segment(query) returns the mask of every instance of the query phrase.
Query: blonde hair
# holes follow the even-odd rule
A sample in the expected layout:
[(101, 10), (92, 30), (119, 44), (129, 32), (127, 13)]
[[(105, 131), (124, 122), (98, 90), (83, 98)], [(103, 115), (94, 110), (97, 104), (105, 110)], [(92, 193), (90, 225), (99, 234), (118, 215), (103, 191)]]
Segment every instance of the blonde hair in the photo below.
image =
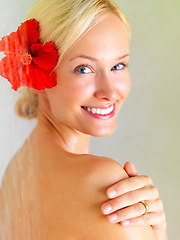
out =
[[(27, 15), (26, 20), (33, 18), (39, 21), (40, 27), (40, 40), (43, 44), (50, 41), (54, 43), (58, 50), (59, 55), (61, 60), (64, 53), (72, 47), (75, 42), (79, 39), (92, 27), (104, 18), (104, 13), (113, 13), (117, 15), (121, 20), (125, 26), (129, 34), (130, 39), (130, 28), (128, 20), (118, 6), (111, 0), (37, 0)], [(38, 107), (38, 99), (37, 94), (31, 92), (29, 89), (25, 88), (23, 92), (22, 96), (18, 101), (16, 105), (16, 113), (21, 117), (30, 119), (37, 117)]]

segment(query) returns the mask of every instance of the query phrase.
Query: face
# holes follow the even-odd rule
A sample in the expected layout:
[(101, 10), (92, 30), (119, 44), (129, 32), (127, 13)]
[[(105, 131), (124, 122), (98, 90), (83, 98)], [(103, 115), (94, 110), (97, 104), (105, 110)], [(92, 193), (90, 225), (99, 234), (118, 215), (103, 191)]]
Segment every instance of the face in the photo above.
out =
[(65, 53), (55, 72), (57, 76), (58, 83), (56, 87), (46, 91), (47, 96), (53, 117), (58, 124), (63, 124), (76, 131), (95, 136), (106, 136), (111, 134), (115, 131), (117, 115), (130, 90), (130, 77), (126, 66), (129, 59), (129, 43), (127, 30), (118, 17), (112, 14), (108, 15), (96, 25), (92, 28), (78, 41), (73, 46), (69, 51)]

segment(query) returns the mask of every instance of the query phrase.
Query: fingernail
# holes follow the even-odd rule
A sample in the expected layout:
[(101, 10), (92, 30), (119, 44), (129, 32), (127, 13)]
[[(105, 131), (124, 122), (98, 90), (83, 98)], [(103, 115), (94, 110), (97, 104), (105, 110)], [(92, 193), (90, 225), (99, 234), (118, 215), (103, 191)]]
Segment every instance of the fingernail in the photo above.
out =
[(102, 209), (104, 213), (108, 213), (112, 210), (112, 206), (109, 204), (104, 204), (103, 206), (102, 204)]
[(130, 222), (129, 220), (126, 220), (122, 222), (123, 227), (124, 226), (128, 226)]
[(108, 192), (108, 196), (112, 198), (116, 196), (117, 193), (115, 189), (109, 189)]
[(118, 217), (117, 214), (113, 214), (109, 216), (109, 218), (110, 222), (114, 223), (114, 221), (115, 223)]

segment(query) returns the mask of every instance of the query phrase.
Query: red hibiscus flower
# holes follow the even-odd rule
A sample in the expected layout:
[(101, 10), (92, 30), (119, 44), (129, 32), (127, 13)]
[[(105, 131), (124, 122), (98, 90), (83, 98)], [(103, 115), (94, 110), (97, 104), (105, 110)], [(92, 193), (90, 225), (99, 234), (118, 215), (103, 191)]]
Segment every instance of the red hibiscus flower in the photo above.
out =
[(43, 44), (39, 42), (39, 22), (35, 19), (31, 19), (21, 24), (21, 25), (16, 32), (12, 32), (9, 36), (4, 36), (0, 42), (0, 52), (4, 52), (5, 56), (0, 62), (0, 75), (5, 78), (11, 83), (12, 87), (15, 91), (22, 86), (26, 86), (38, 90), (43, 90), (46, 88), (51, 88), (57, 85), (56, 77), (53, 71), (54, 68), (57, 64), (58, 58), (58, 54), (54, 44), (50, 42)]

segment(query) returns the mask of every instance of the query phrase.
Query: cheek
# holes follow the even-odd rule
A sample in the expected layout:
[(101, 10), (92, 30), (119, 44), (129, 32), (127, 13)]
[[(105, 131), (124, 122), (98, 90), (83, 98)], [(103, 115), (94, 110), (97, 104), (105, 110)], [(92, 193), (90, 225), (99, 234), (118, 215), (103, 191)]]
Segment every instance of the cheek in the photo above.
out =
[(118, 80), (118, 89), (121, 96), (125, 98), (127, 97), (131, 89), (131, 81), (129, 73), (127, 75), (126, 73), (126, 77), (125, 75), (119, 82)]
[(127, 95), (125, 96), (128, 96), (131, 89), (131, 81), (130, 74), (127, 80), (126, 93)]
[(90, 97), (91, 96), (93, 92), (95, 87), (94, 86), (94, 82), (91, 80), (93, 79), (81, 78), (82, 79), (71, 78), (71, 79), (63, 83), (61, 87), (61, 96), (69, 102), (70, 101), (72, 105), (72, 101), (76, 102), (83, 101)]
[(53, 89), (49, 95), (49, 97), (50, 103), (53, 109), (59, 109), (64, 108), (68, 109), (76, 107), (81, 106), (85, 103), (83, 102), (87, 100), (92, 93), (94, 88), (93, 88), (92, 84), (89, 84), (88, 81), (76, 81), (73, 79), (71, 79), (71, 82), (69, 79), (65, 79), (68, 81), (65, 81), (59, 82), (57, 86)]

